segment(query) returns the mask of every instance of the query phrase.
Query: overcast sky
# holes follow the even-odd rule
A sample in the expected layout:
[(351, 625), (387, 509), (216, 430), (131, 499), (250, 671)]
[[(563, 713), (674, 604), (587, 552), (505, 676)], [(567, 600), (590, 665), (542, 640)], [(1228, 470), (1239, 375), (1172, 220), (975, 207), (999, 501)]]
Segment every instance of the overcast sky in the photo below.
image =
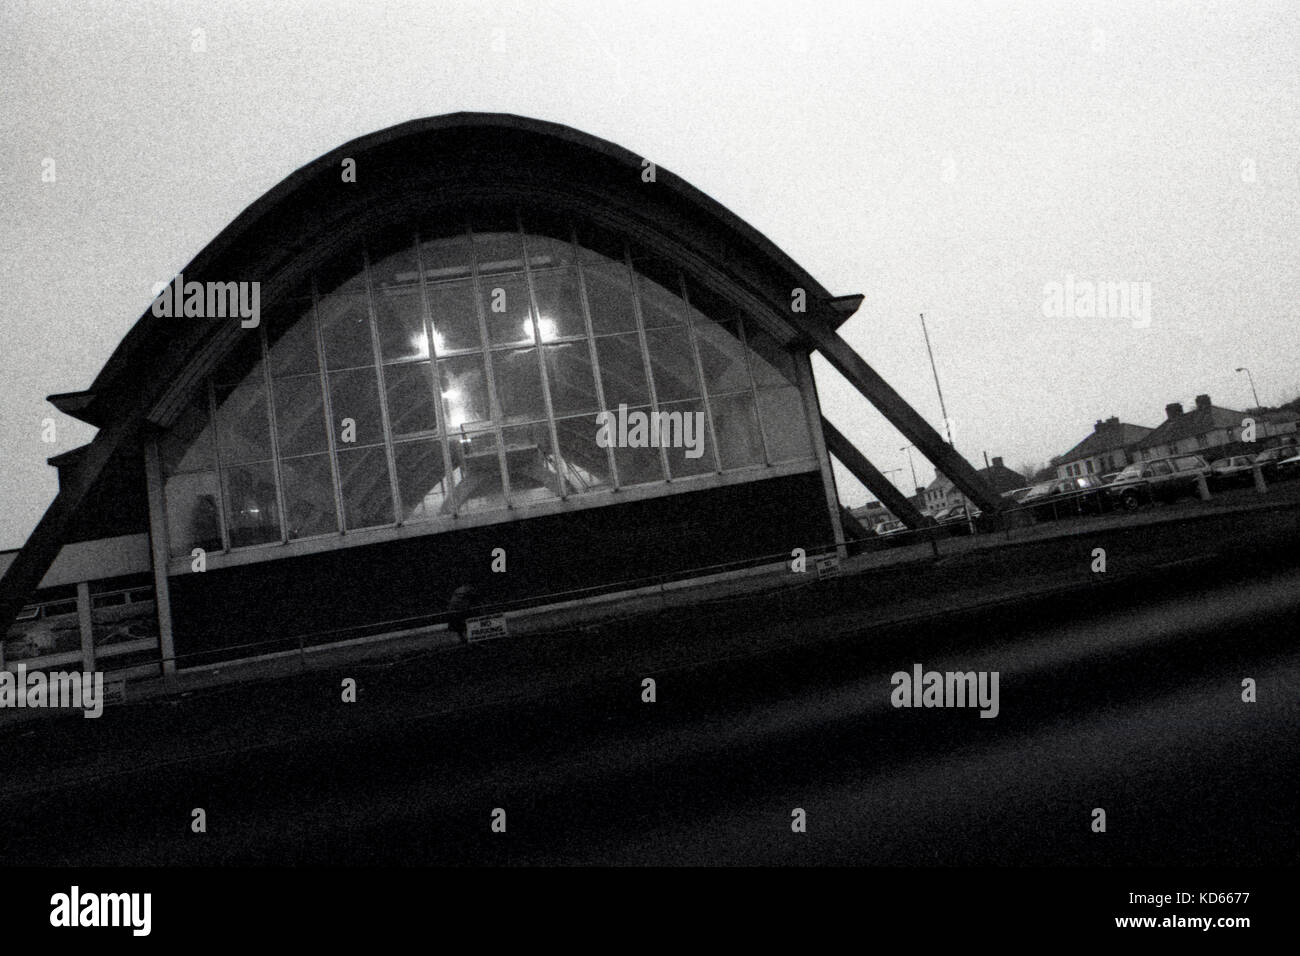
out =
[[(347, 140), (413, 118), (463, 110), (510, 112), (562, 123), (612, 141), (677, 173), (766, 234), (835, 294), (865, 293), (865, 304), (841, 332), (936, 428), (943, 424), (917, 315), (926, 314), (958, 450), (982, 466), (983, 454), (1038, 465), (1087, 436), (1098, 417), (1157, 425), (1167, 404), (1207, 392), (1218, 405), (1242, 409), (1253, 401), (1241, 365), (1252, 369), (1262, 402), (1273, 404), (1300, 395), (1300, 3), (911, 3), (891, 4), (593, 3), (129, 2), (3, 2), (0, 19), (0, 548), (21, 546), (57, 490), (56, 473), (44, 460), (88, 441), (94, 430), (54, 411), (44, 396), (86, 387), (149, 302), (153, 284), (170, 278), (247, 206), (293, 171)], [(819, 391), (828, 416), (883, 469), (906, 468), (902, 436), (819, 359)], [(1150, 284), (1150, 320), (1044, 316), (1046, 284), (1080, 280)], [(866, 491), (836, 469), (847, 503), (862, 504)], [(57, 420), (56, 443), (40, 441), (45, 418)], [(917, 459), (922, 485), (934, 471)], [(910, 493), (911, 475), (890, 475)], [(41, 181), (53, 158), (56, 181)]]

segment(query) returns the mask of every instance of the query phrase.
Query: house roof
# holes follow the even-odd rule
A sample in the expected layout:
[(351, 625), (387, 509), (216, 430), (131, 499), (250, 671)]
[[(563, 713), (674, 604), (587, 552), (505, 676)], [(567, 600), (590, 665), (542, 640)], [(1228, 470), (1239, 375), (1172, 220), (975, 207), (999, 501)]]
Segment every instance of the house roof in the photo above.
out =
[(1098, 423), (1093, 432), (1069, 450), (1053, 460), (1058, 465), (1133, 447), (1145, 437), (1151, 433), (1153, 429), (1143, 426), (1111, 420)]
[(1173, 418), (1169, 418), (1138, 442), (1138, 448), (1151, 448), (1169, 444), (1216, 430), (1240, 427), (1246, 413), (1211, 405), (1199, 405)]
[[(996, 494), (1000, 494), (1025, 487), (1028, 483), (1022, 475), (1004, 466), (995, 465), (978, 470), (977, 474), (988, 483)], [(955, 486), (953, 482), (945, 476), (939, 474), (934, 482), (924, 488), (924, 493), (928, 494), (933, 491), (939, 491), (947, 495)]]
[(1278, 424), (1293, 422), (1300, 422), (1300, 413), (1295, 412), (1288, 409), (1280, 409), (1264, 412), (1262, 416), (1264, 420), (1271, 423)]

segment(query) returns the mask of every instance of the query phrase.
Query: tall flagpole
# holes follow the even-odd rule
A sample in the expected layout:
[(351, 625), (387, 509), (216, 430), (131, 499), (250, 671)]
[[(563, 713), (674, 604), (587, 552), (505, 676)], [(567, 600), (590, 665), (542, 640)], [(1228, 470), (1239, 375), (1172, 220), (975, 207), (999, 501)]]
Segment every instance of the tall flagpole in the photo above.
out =
[(932, 371), (935, 382), (945, 426), (950, 446), (955, 447), (951, 431), (950, 422), (948, 418), (933, 354), (923, 312), (920, 317)]
[[(952, 433), (950, 420), (947, 414), (928, 332), (923, 312), (920, 317), (930, 362), (944, 420), (945, 428), (950, 446), (955, 450), (955, 444)], [(973, 535), (975, 529), (969, 501), (963, 491), (961, 495), (966, 518), (970, 530)]]

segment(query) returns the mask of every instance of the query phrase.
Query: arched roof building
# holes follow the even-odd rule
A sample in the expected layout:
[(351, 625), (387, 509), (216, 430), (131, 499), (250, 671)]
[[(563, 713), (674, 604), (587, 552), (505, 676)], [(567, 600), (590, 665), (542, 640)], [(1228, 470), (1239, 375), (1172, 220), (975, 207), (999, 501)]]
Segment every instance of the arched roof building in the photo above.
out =
[[(56, 458), (61, 491), (24, 548), (0, 571), (0, 631), (17, 615), (32, 626), (6, 643), (6, 666), (21, 658), (36, 667), (80, 658), (161, 662), (165, 670), (281, 649), (307, 636), (316, 641), (435, 619), (457, 588), (472, 587), (484, 602), (545, 601), (577, 591), (610, 590), (650, 575), (689, 576), (707, 568), (844, 543), (829, 456), (833, 452), (904, 521), (920, 522), (914, 508), (820, 415), (808, 355), (817, 348), (987, 512), (998, 504), (967, 465), (834, 333), (862, 297), (834, 297), (762, 235), (679, 178), (612, 144), (558, 125), (504, 115), (455, 114), (407, 123), (350, 142), (296, 172), (252, 205), (197, 256), (143, 315), (86, 391), (50, 396), (56, 407), (101, 429), (91, 444)], [(124, 634), (101, 621), (153, 586), (157, 619)], [(47, 606), (73, 613), (79, 621), (41, 631)]]

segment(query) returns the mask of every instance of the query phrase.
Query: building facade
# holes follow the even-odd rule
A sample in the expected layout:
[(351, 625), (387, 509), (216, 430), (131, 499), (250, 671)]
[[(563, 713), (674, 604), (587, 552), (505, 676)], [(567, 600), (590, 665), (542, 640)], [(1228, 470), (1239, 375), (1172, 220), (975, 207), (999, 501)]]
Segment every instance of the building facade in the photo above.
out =
[(1058, 478), (1108, 474), (1119, 470), (1138, 459), (1138, 444), (1153, 431), (1148, 427), (1119, 422), (1118, 417), (1113, 416), (1105, 421), (1099, 420), (1095, 423), (1094, 432), (1068, 451), (1054, 460), (1053, 464)]
[(1181, 454), (1200, 454), (1209, 461), (1230, 455), (1249, 454), (1274, 444), (1294, 441), (1300, 416), (1287, 409), (1239, 411), (1213, 406), (1208, 395), (1198, 395), (1194, 409), (1185, 412), (1178, 402), (1166, 406), (1166, 421), (1138, 444), (1138, 450), (1143, 460)]
[[(935, 480), (923, 490), (926, 512), (932, 516), (943, 510), (965, 503), (963, 494), (950, 479), (942, 475), (937, 475)], [(999, 496), (1026, 486), (1026, 481), (1022, 475), (1006, 467), (1002, 457), (993, 457), (991, 465), (978, 471), (979, 476)]]
[[(834, 297), (756, 231), (680, 180), (615, 146), (563, 127), (505, 115), (458, 114), (405, 124), (347, 144), (296, 173), (245, 212), (188, 266), (130, 332), (89, 389), (50, 397), (59, 409), (100, 428), (93, 443), (59, 457), (60, 494), (22, 551), (0, 557), (4, 666), (117, 665), (164, 672), (439, 625), (454, 593), (472, 593), (476, 607), (514, 609), (782, 559), (792, 552), (843, 548), (840, 512), (809, 356), (817, 345), (854, 373), (862, 360), (843, 356), (834, 333), (862, 297)], [(910, 408), (885, 405), (977, 495), (984, 490)], [(213, 288), (256, 292), (257, 314), (212, 314)], [(874, 484), (878, 473), (852, 449), (853, 468)], [(864, 372), (874, 401), (894, 394)]]

